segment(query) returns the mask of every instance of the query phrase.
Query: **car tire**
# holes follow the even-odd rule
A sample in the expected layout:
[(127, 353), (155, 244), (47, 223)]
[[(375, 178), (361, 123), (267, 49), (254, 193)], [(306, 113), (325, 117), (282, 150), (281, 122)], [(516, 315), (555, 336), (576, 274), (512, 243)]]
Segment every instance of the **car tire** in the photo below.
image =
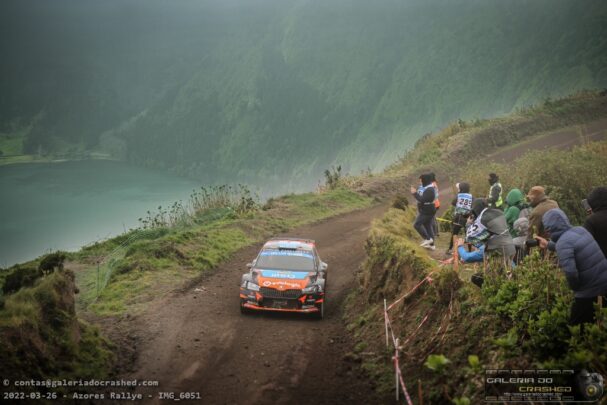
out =
[(321, 320), (324, 319), (325, 313), (324, 315), (325, 309), (325, 302), (323, 301), (324, 302), (316, 306), (318, 307), (319, 311), (314, 313), (314, 317), (317, 319)]
[(247, 308), (244, 305), (244, 300), (241, 300), (240, 305), (240, 310), (241, 314), (245, 315), (250, 314), (251, 311)]

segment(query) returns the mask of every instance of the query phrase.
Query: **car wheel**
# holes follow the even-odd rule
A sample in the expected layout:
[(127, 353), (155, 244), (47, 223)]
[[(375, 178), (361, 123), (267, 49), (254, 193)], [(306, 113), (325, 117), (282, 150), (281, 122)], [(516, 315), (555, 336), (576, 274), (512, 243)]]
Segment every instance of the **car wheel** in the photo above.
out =
[(240, 310), (241, 314), (245, 314), (245, 315), (250, 313), (250, 310), (244, 306), (244, 300), (241, 300), (240, 305)]
[(314, 313), (315, 317), (316, 318), (320, 320), (320, 319), (324, 319), (325, 303), (326, 302), (320, 303), (322, 304), (317, 305), (317, 307), (319, 310), (319, 311)]

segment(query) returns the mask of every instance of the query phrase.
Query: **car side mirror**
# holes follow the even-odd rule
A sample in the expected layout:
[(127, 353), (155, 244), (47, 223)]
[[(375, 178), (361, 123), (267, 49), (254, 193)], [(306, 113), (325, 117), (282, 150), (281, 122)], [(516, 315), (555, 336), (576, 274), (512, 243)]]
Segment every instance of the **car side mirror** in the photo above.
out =
[(320, 269), (322, 270), (326, 270), (328, 266), (328, 264), (324, 262), (321, 262)]

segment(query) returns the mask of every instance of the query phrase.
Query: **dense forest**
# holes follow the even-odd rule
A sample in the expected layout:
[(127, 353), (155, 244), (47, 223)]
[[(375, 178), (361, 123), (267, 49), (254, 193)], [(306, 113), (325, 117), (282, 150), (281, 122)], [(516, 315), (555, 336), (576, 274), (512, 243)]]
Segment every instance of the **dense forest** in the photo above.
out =
[(466, 120), (504, 114), (549, 97), (558, 97), (582, 89), (607, 88), (607, 3), (601, 0), (376, 0), (308, 0), (108, 1), (74, 0), (36, 1), (4, 0), (0, 6), (0, 148), (10, 144), (10, 153), (59, 154), (83, 151), (97, 151), (144, 166), (158, 167), (209, 183), (230, 182), (283, 185), (285, 191), (313, 187), (328, 166), (340, 164), (349, 172), (383, 168), (424, 134), (458, 118)]

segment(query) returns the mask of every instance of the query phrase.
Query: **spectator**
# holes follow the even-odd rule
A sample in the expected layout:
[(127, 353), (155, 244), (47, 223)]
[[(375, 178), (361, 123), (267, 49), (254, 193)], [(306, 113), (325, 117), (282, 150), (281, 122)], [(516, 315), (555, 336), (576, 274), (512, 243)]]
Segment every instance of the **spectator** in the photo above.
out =
[(597, 301), (598, 295), (607, 295), (607, 260), (601, 251), (597, 243), (589, 232), (583, 227), (572, 227), (565, 213), (558, 208), (547, 211), (543, 216), (544, 229), (550, 234), (550, 242), (541, 237), (537, 237), (540, 247), (556, 251), (560, 266), (564, 273), (568, 283), (574, 294), (574, 301), (571, 306), (570, 325), (577, 325), (595, 321), (595, 317), (593, 304)]
[[(432, 186), (434, 187), (435, 191), (435, 200), (434, 202), (437, 213), (440, 207), (439, 193), (438, 184), (436, 178), (435, 173), (432, 172), (428, 174), (431, 176)], [(435, 215), (433, 222), (433, 232), (436, 237), (439, 235), (439, 228), (438, 223)]]
[(433, 227), (432, 225), (436, 211), (435, 202), (435, 190), (432, 185), (431, 176), (428, 174), (422, 174), (420, 177), (420, 185), (417, 189), (412, 186), (410, 190), (417, 201), (418, 207), (418, 215), (414, 223), (415, 228), (424, 240), (420, 245), (431, 250), (435, 250)]
[(587, 198), (587, 201), (592, 211), (590, 216), (586, 219), (584, 226), (597, 242), (603, 253), (607, 258), (607, 187), (595, 187), (590, 193)]
[(518, 236), (514, 228), (514, 223), (520, 216), (524, 209), (528, 207), (524, 200), (525, 200), (524, 196), (521, 190), (517, 188), (513, 188), (507, 195), (506, 198), (506, 202), (508, 206), (504, 212), (510, 233), (513, 238)]
[(512, 238), (509, 233), (504, 214), (501, 210), (488, 207), (483, 199), (475, 199), (472, 204), (470, 217), (468, 222), (472, 222), (469, 226), (466, 233), (466, 242), (476, 245), (480, 242), (486, 244), (485, 251), (492, 254), (504, 256), (509, 261), (515, 256), (515, 250)]
[(529, 219), (529, 234), (528, 239), (533, 239), (534, 234), (543, 238), (547, 238), (547, 234), (545, 233), (542, 221), (543, 215), (549, 210), (559, 207), (557, 202), (548, 198), (545, 194), (544, 188), (540, 186), (535, 186), (530, 189), (527, 195), (529, 201), (532, 209)]
[(455, 198), (453, 199), (451, 204), (455, 207), (454, 212), (454, 217), (452, 223), (452, 229), (449, 247), (446, 254), (452, 254), (454, 236), (459, 235), (461, 229), (465, 228), (466, 222), (470, 212), (473, 199), (472, 195), (470, 193), (470, 187), (467, 182), (456, 183), (457, 194)]
[(458, 256), (463, 263), (468, 263), (483, 262), (483, 258), (485, 249), (485, 245), (481, 243), (474, 246), (476, 249), (470, 252), (465, 249), (463, 240), (458, 238), (457, 243), (456, 241), (457, 246)]
[(513, 228), (517, 236), (513, 238), (513, 242), (515, 247), (516, 252), (515, 256), (514, 261), (517, 264), (521, 262), (527, 254), (526, 240), (528, 239), (529, 227), (529, 220), (525, 217), (521, 217), (516, 220), (513, 225)]
[(502, 187), (499, 181), (499, 177), (494, 173), (490, 173), (488, 179), (490, 186), (489, 193), (486, 202), (487, 206), (491, 208), (495, 208), (502, 209), (503, 204), (502, 195)]

